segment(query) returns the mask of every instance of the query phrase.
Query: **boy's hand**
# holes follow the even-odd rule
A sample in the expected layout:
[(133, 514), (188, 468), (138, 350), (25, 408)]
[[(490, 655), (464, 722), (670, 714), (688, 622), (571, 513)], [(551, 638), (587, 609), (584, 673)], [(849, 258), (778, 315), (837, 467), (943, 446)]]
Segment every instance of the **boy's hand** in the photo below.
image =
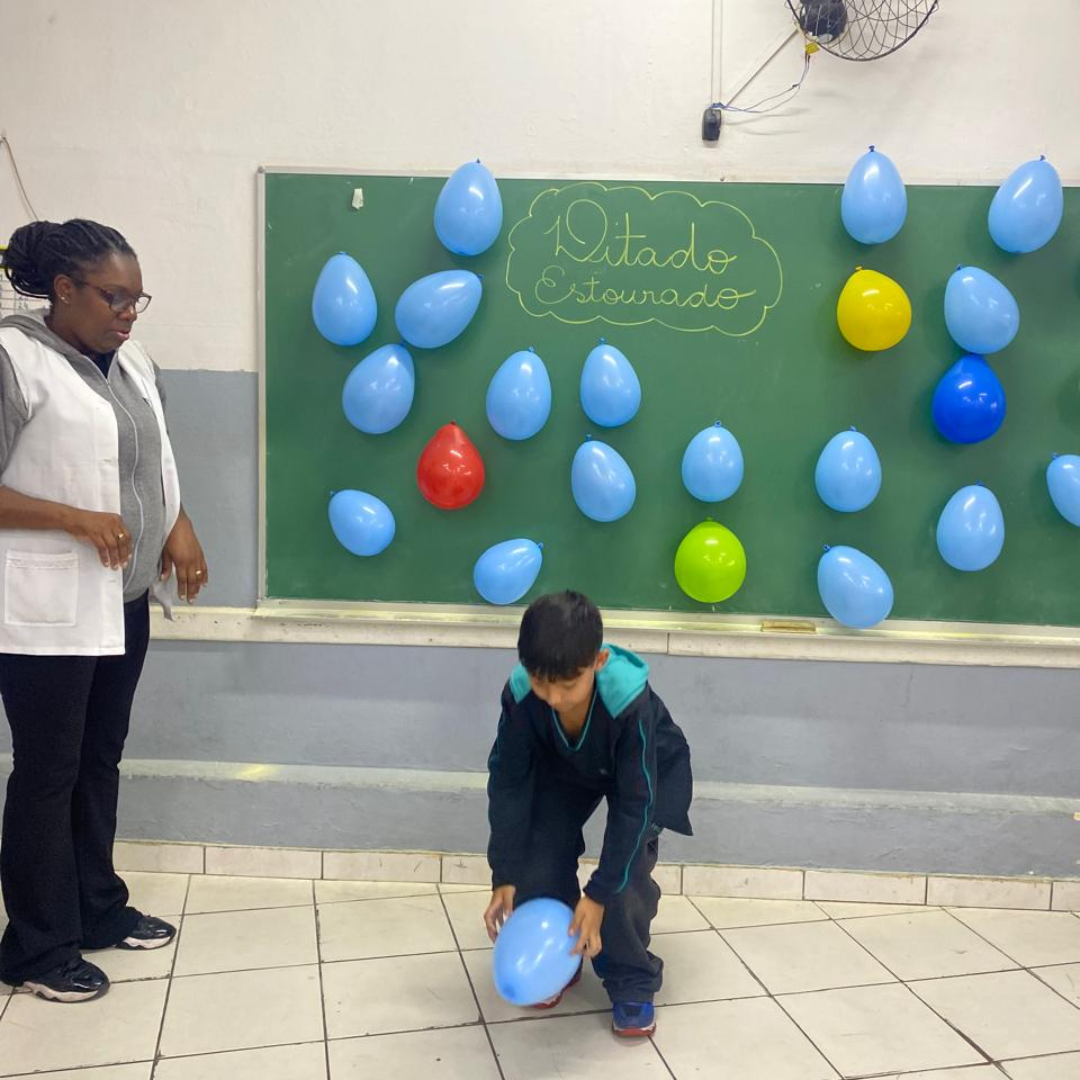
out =
[(591, 959), (597, 956), (602, 951), (602, 942), (600, 930), (605, 910), (603, 905), (583, 895), (577, 905), (569, 932), (572, 935), (580, 934), (580, 938), (572, 950), (572, 955), (583, 955)]
[(494, 889), (491, 900), (484, 914), (483, 918), (490, 940), (494, 942), (505, 921), (509, 918), (513, 910), (516, 887), (512, 885), (503, 885)]

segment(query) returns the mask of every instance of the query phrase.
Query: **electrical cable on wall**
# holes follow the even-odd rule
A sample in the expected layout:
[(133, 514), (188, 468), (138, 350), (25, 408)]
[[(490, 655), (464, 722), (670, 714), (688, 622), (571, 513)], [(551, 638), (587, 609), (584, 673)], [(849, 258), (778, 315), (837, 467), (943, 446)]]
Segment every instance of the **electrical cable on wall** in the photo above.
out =
[(16, 183), (22, 199), (33, 220), (40, 220), (27, 192), (20, 173), (13, 149), (6, 135), (0, 135), (0, 143), (6, 151)]
[[(800, 91), (808, 73), (811, 56), (821, 49), (844, 60), (867, 62), (890, 55), (912, 39), (925, 25), (938, 6), (937, 0), (790, 0), (784, 0), (798, 26), (725, 102), (716, 100), (705, 111), (702, 123), (702, 139), (710, 143), (718, 140), (723, 112), (763, 115), (774, 111), (789, 103)], [(805, 42), (803, 68), (800, 78), (788, 88), (747, 107), (734, 106), (734, 100), (772, 60), (796, 33), (802, 33)], [(720, 96), (716, 83), (717, 53), (717, 25), (720, 0), (716, 0), (713, 10), (713, 92)]]

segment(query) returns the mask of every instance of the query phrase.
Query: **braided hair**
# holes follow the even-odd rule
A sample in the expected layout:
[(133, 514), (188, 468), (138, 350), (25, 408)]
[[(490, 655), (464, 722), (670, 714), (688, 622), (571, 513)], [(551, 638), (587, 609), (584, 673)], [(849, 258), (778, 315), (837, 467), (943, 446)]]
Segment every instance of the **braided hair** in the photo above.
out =
[(54, 300), (54, 282), (57, 275), (78, 276), (79, 271), (92, 267), (112, 253), (135, 257), (135, 253), (124, 237), (115, 229), (86, 219), (72, 219), (63, 223), (40, 221), (21, 226), (12, 235), (7, 248), (0, 255), (0, 266), (17, 292), (26, 296)]

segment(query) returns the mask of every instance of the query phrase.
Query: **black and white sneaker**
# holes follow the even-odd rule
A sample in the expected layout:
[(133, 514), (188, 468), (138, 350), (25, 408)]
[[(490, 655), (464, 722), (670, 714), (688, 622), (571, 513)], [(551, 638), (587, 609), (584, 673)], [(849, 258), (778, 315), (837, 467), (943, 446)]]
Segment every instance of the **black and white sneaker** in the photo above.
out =
[(102, 995), (109, 989), (109, 979), (103, 970), (77, 956), (66, 963), (42, 975), (23, 981), (17, 988), (49, 1000), (65, 1003), (74, 1003), (90, 1000)]
[(166, 946), (174, 939), (176, 932), (176, 928), (163, 920), (150, 916), (142, 915), (133, 929), (125, 939), (117, 944), (117, 948), (129, 950), (143, 949), (150, 950)]

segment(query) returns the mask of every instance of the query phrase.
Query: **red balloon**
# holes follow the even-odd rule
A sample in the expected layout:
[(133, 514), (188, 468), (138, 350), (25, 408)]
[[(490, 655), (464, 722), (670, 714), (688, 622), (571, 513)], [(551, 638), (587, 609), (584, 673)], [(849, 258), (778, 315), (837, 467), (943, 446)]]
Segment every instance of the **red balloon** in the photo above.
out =
[(417, 482), (422, 495), (435, 506), (449, 510), (463, 508), (475, 500), (481, 492), (484, 484), (485, 472), (482, 459), (474, 444), (456, 423), (451, 422), (438, 429), (421, 454), (417, 468)]

